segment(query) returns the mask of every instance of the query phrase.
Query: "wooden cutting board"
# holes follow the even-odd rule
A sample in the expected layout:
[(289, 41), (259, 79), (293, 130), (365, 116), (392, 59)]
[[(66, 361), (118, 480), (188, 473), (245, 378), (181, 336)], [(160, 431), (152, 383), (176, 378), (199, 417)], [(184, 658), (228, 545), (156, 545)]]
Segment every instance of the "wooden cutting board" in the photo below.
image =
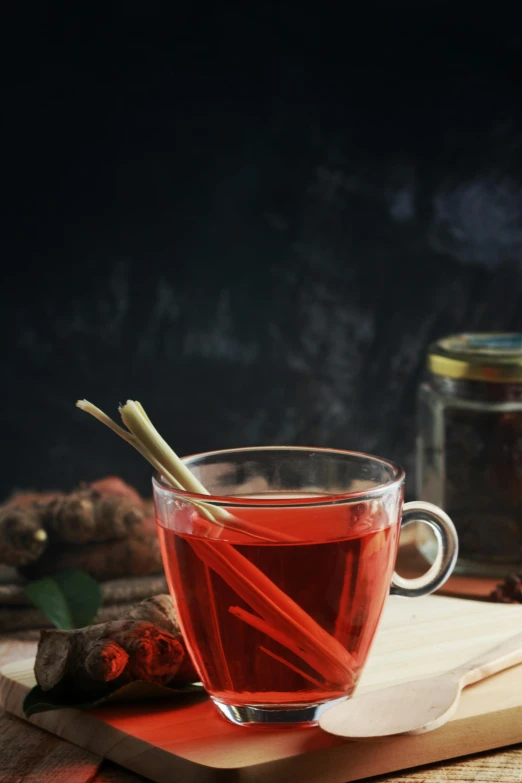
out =
[[(425, 735), (397, 737), (380, 741), (348, 742), (314, 729), (274, 731), (239, 728), (221, 718), (207, 699), (176, 706), (166, 704), (114, 705), (85, 712), (69, 709), (45, 713), (31, 717), (31, 722), (63, 738), (160, 783), (226, 783), (343, 783), (520, 742), (522, 738), (522, 664), (465, 690), (458, 712), (448, 725)], [(442, 672), (455, 666), (522, 630), (522, 606), (488, 604), (442, 597), (431, 597), (415, 600), (390, 597), (359, 692)], [(21, 704), (26, 691), (34, 684), (31, 660), (5, 666), (0, 677), (0, 702), (5, 709), (23, 718)]]

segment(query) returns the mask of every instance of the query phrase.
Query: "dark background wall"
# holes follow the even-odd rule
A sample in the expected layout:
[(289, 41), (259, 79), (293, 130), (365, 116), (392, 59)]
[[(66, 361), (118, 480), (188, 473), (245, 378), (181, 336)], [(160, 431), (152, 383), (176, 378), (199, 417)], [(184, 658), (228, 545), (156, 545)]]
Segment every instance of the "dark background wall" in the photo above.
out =
[(259, 3), (180, 6), (128, 1), (95, 13), (86, 3), (25, 7), (4, 23), (6, 62), (3, 78), (5, 227), (1, 236), (3, 262), (0, 317), (3, 397), (0, 413), (2, 448), (1, 495), (16, 486), (57, 487), (116, 472), (148, 492), (149, 469), (129, 448), (73, 406), (84, 396), (115, 415), (118, 401), (137, 397), (178, 453), (238, 445), (303, 443), (369, 450), (414, 467), (415, 395), (427, 343), (439, 335), (461, 330), (522, 329), (522, 204), (521, 29), (516, 4), (374, 3), (365, 11), (350, 4), (321, 8)]

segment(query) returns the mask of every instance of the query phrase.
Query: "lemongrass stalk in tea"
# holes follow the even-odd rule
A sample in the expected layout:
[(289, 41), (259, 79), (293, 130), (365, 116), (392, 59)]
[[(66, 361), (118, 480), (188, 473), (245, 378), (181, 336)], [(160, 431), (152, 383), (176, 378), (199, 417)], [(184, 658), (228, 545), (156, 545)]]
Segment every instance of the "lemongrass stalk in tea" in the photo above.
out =
[[(208, 567), (262, 618), (266, 636), (278, 642), (323, 677), (327, 693), (333, 688), (337, 694), (351, 693), (355, 685), (358, 667), (352, 656), (342, 644), (246, 556), (230, 543), (208, 537), (191, 537), (187, 542), (200, 562)], [(120, 407), (121, 417), (128, 430), (121, 428), (86, 400), (77, 403), (80, 408), (91, 414), (108, 426), (142, 454), (174, 489), (195, 493), (198, 497), (183, 496), (194, 508), (194, 513), (202, 517), (214, 527), (245, 534), (257, 543), (287, 545), (296, 540), (284, 532), (265, 527), (224, 511), (221, 507), (205, 502), (201, 496), (208, 495), (207, 491), (157, 432), (139, 403), (131, 401)], [(271, 657), (272, 663), (293, 666), (276, 655)], [(251, 626), (252, 616), (235, 615), (243, 620), (247, 626)], [(215, 596), (211, 596), (212, 602), (211, 611), (215, 613)], [(257, 645), (262, 653), (267, 645)]]

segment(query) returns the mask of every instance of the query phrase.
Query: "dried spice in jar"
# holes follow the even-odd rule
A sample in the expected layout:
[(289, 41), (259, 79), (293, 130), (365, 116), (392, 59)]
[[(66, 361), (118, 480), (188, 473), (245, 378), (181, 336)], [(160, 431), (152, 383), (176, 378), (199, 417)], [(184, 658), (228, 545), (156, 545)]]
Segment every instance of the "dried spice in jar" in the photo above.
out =
[[(451, 517), (458, 531), (460, 551), (457, 572), (479, 575), (504, 576), (516, 567), (520, 571), (522, 564), (522, 334), (480, 334), (454, 335), (437, 341), (428, 350), (429, 379), (419, 388), (418, 413), (417, 492), (422, 499), (440, 505)], [(425, 541), (420, 543), (429, 558), (431, 545)]]

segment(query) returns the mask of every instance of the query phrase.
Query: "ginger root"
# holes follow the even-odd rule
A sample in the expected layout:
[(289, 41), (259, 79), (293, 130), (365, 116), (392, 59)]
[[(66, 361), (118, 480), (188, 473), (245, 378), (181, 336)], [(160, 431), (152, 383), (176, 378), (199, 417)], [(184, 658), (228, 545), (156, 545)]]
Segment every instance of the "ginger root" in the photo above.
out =
[(142, 504), (143, 500), (136, 490), (121, 479), (115, 476), (109, 476), (91, 483), (92, 484), (85, 483), (81, 485), (82, 489), (90, 487), (104, 497), (108, 495), (115, 496), (119, 496), (124, 498), (138, 506)]
[(72, 631), (46, 630), (41, 632), (35, 664), (35, 674), (38, 685), (45, 691), (60, 687), (78, 695), (90, 698), (97, 697), (136, 680), (144, 680), (164, 685), (175, 682), (179, 686), (199, 679), (185, 646), (171, 599), (167, 594), (144, 600), (131, 610), (127, 618), (96, 625)]
[(25, 565), (40, 557), (46, 548), (48, 536), (37, 514), (30, 508), (11, 504), (7, 504), (0, 509), (0, 563), (11, 566), (20, 566)]
[(79, 544), (124, 538), (141, 524), (144, 516), (142, 500), (137, 506), (136, 501), (120, 495), (103, 494), (91, 487), (57, 498), (48, 505), (43, 515), (43, 524), (57, 542), (75, 544)]
[(150, 508), (133, 489), (116, 477), (110, 477), (90, 484), (84, 484), (77, 490), (69, 494), (24, 492), (16, 494), (0, 507), (0, 564), (22, 567), (39, 560), (46, 553), (53, 553), (57, 546), (121, 540), (141, 531), (145, 517), (150, 515)]

